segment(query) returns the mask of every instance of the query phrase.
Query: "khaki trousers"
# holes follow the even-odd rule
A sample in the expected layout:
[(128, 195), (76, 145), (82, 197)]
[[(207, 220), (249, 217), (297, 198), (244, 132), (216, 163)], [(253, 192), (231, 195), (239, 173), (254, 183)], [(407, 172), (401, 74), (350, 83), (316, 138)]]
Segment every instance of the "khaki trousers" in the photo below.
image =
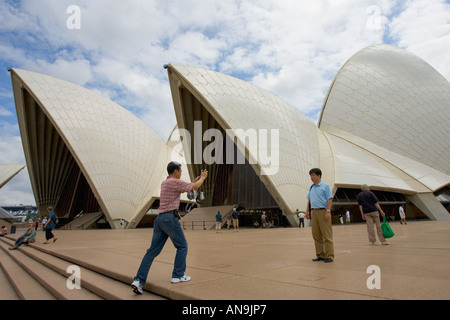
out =
[(329, 220), (325, 221), (325, 215), (326, 211), (325, 209), (321, 210), (311, 210), (311, 221), (312, 233), (315, 244), (316, 255), (324, 259), (329, 258), (334, 259), (334, 253), (333, 234), (332, 230), (331, 215)]
[(376, 242), (376, 238), (374, 230), (374, 225), (375, 225), (379, 239), (382, 243), (386, 241), (383, 235), (378, 211), (377, 211), (365, 214), (366, 221), (369, 240), (369, 242), (374, 243)]

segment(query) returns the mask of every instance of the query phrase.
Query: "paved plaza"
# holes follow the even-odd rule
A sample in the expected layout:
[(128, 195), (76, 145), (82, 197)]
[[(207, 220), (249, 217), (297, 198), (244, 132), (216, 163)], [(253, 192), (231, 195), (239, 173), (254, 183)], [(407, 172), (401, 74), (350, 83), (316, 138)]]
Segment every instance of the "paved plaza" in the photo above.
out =
[[(175, 249), (169, 241), (152, 266), (145, 289), (168, 299), (240, 300), (355, 299), (450, 299), (450, 221), (410, 221), (406, 226), (392, 221), (391, 226), (396, 234), (389, 246), (369, 245), (365, 224), (339, 225), (333, 226), (336, 259), (333, 263), (313, 262), (315, 254), (310, 228), (241, 229), (239, 233), (224, 229), (219, 234), (214, 230), (198, 231), (186, 230), (185, 234), (189, 245), (186, 273), (193, 278), (189, 283), (170, 284)], [(72, 262), (130, 284), (151, 241), (152, 229), (137, 229), (132, 230), (113, 230), (55, 231), (58, 241), (44, 246), (44, 232), (38, 230), (38, 237), (34, 246), (70, 260)], [(379, 266), (379, 289), (369, 289), (367, 283), (375, 284), (377, 279), (373, 280), (377, 273), (368, 272), (369, 266)]]

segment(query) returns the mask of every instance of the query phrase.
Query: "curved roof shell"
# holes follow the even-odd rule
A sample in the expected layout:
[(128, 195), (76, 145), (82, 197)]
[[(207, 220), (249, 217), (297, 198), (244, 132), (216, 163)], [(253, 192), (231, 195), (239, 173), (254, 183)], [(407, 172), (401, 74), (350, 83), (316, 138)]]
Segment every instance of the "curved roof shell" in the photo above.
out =
[[(181, 128), (187, 128), (192, 120), (185, 117), (187, 96), (183, 94), (182, 89), (188, 90), (197, 99), (220, 126), (225, 130), (241, 130), (245, 132), (252, 131), (269, 135), (272, 129), (279, 130), (279, 142), (277, 146), (273, 146), (270, 138), (266, 145), (260, 139), (258, 149), (252, 149), (250, 145), (238, 137), (236, 143), (241, 151), (246, 157), (278, 203), (283, 210), (293, 212), (297, 208), (302, 208), (306, 206), (306, 199), (298, 196), (307, 193), (311, 182), (308, 173), (311, 168), (317, 166), (319, 162), (319, 131), (317, 127), (312, 121), (286, 102), (272, 94), (248, 82), (217, 72), (202, 68), (171, 64), (169, 68), (169, 77), (178, 125)], [(265, 164), (260, 161), (262, 154), (270, 155), (272, 150), (279, 155), (278, 164), (270, 163)]]
[[(357, 53), (343, 66), (334, 80), (326, 98), (319, 122), (320, 129), (363, 149), (377, 159), (382, 159), (399, 173), (401, 178), (410, 182), (410, 189), (415, 192), (434, 191), (450, 183), (450, 138), (450, 111), (450, 84), (445, 78), (423, 60), (407, 51), (387, 45), (380, 45), (367, 48)], [(387, 179), (373, 185), (383, 187), (391, 186)]]
[[(159, 185), (170, 155), (169, 150), (160, 137), (142, 121), (120, 106), (97, 93), (69, 82), (45, 75), (18, 69), (12, 69), (11, 73), (21, 134), (28, 166), (34, 169), (30, 171), (30, 178), (38, 206), (55, 205), (61, 193), (61, 180), (67, 172), (64, 163), (73, 157), (89, 184), (102, 210), (110, 223), (122, 219), (130, 221), (148, 208), (151, 196)], [(71, 157), (65, 154), (68, 149)], [(62, 141), (65, 147), (61, 150)], [(32, 118), (31, 113), (37, 113)]]
[(1, 188), (22, 170), (25, 168), (25, 165), (9, 164), (7, 165), (0, 165), (0, 188)]

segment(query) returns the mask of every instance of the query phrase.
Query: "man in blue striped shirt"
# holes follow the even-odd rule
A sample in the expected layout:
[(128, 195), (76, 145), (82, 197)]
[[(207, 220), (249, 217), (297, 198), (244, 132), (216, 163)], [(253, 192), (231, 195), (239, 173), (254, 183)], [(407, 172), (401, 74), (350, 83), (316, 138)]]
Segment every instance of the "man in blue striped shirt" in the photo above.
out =
[(313, 183), (307, 197), (308, 201), (307, 202), (306, 216), (309, 220), (311, 216), (312, 235), (315, 242), (316, 257), (312, 261), (323, 261), (326, 263), (332, 262), (334, 258), (334, 249), (331, 216), (331, 209), (333, 196), (330, 186), (321, 180), (322, 172), (319, 168), (312, 168), (309, 173), (311, 180)]

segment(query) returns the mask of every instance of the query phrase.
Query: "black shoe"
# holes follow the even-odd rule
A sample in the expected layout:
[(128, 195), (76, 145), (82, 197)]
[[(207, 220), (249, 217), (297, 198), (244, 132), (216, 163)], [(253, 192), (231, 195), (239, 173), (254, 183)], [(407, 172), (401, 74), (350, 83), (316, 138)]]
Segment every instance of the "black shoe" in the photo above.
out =
[(323, 259), (324, 261), (324, 263), (328, 263), (333, 262), (333, 259), (329, 258)]
[(320, 257), (320, 256), (315, 257), (317, 258), (312, 259), (312, 261), (322, 261), (326, 259)]

